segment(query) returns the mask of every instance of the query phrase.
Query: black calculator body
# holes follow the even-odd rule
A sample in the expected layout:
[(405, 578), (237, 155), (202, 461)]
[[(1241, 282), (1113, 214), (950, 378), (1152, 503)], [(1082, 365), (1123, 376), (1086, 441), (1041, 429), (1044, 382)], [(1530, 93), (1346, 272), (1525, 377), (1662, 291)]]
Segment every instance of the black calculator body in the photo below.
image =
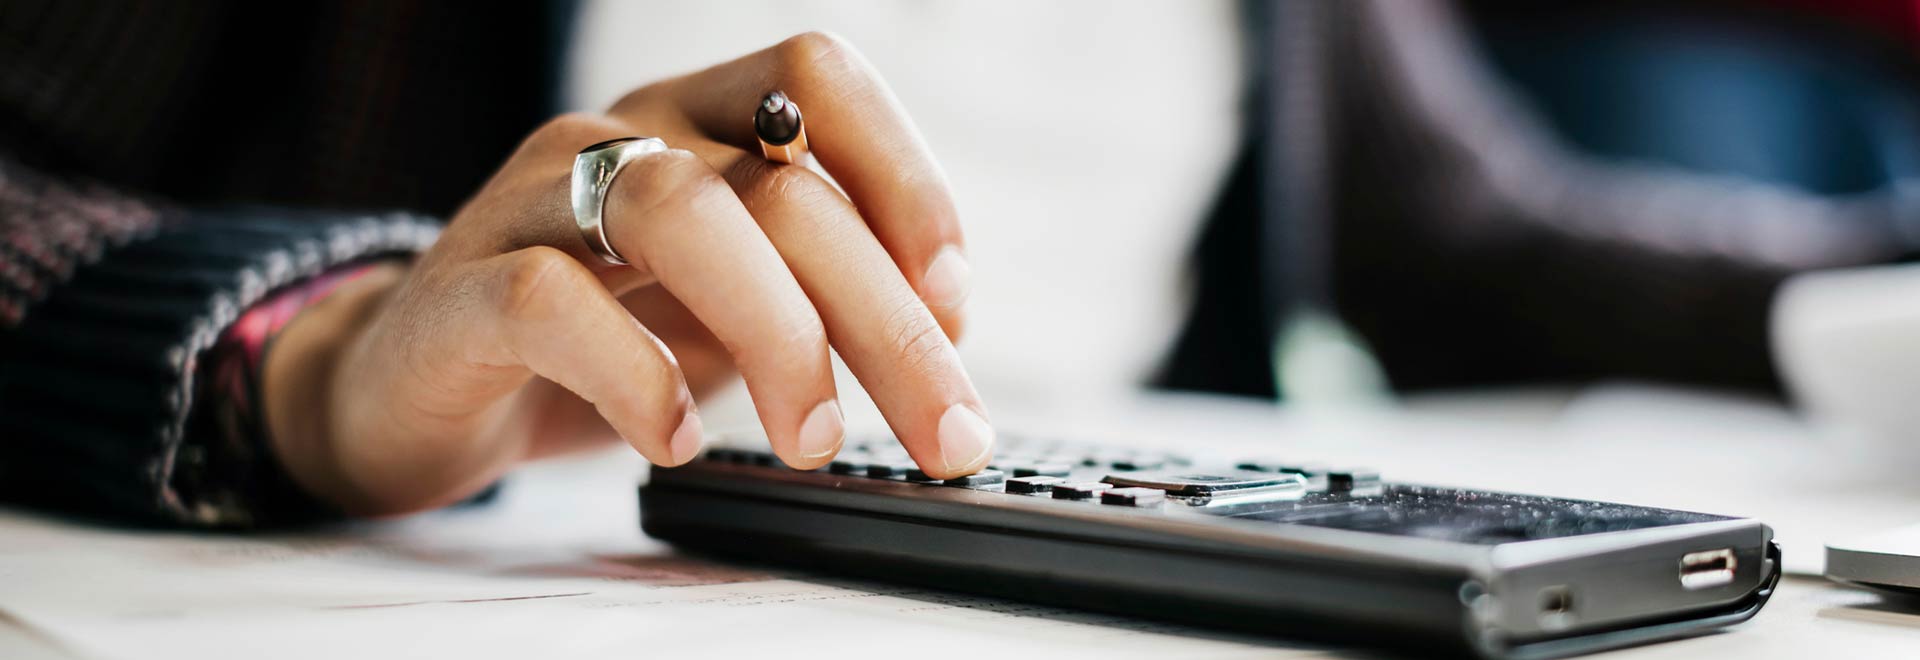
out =
[(1177, 455), (1004, 437), (991, 468), (966, 478), (937, 481), (918, 471), (890, 438), (850, 443), (830, 467), (810, 472), (785, 468), (756, 440), (718, 444), (684, 467), (656, 470), (640, 491), (642, 528), (649, 534), (694, 551), (1039, 603), (1133, 615), (1286, 637), (1352, 643), (1419, 653), (1506, 658), (1558, 657), (1704, 632), (1749, 619), (1764, 605), (1780, 575), (1779, 552), (1767, 525), (1748, 519), (1625, 505), (1391, 482), (1372, 471), (1258, 460), (1203, 466)]

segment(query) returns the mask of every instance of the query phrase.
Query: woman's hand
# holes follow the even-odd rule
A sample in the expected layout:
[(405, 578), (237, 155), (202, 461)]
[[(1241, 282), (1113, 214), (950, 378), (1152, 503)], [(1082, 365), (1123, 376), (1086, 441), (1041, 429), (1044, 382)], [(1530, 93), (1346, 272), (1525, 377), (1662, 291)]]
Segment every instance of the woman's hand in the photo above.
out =
[[(302, 486), (356, 514), (398, 513), (444, 505), (475, 493), (521, 459), (574, 447), (607, 424), (655, 465), (680, 465), (696, 455), (701, 429), (693, 401), (738, 373), (743, 375), (775, 453), (790, 466), (808, 470), (829, 462), (842, 443), (843, 425), (829, 359), (830, 343), (858, 376), (914, 460), (931, 475), (952, 476), (975, 471), (987, 462), (993, 438), (983, 407), (953, 349), (968, 278), (959, 223), (944, 176), (892, 94), (855, 50), (832, 36), (807, 33), (730, 63), (634, 91), (603, 115), (564, 115), (537, 129), (451, 221), (438, 243), (408, 268), (389, 266), (344, 287), (294, 321), (275, 342), (265, 373), (266, 413), (276, 451)], [(632, 135), (660, 137), (674, 150), (644, 156), (621, 171), (609, 189), (604, 213), (610, 243), (632, 266), (611, 266), (589, 252), (572, 219), (568, 185), (575, 153), (602, 140)], [(751, 119), (759, 98), (777, 88), (804, 109), (814, 155), (846, 193), (805, 167), (768, 163), (759, 156)]]

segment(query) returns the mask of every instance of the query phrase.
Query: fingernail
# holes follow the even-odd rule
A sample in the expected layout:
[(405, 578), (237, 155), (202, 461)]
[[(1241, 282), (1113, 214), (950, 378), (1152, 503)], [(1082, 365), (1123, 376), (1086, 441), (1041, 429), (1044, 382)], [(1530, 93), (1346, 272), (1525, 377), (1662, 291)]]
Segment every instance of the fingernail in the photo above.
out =
[(970, 291), (970, 267), (957, 248), (947, 247), (942, 250), (930, 264), (922, 281), (922, 298), (928, 305), (939, 308), (949, 308), (957, 306), (964, 302)]
[(831, 456), (837, 452), (843, 442), (844, 434), (844, 419), (840, 409), (835, 400), (830, 399), (817, 405), (809, 414), (802, 424), (799, 434), (799, 451), (802, 459), (817, 459)]
[(685, 414), (682, 421), (669, 441), (669, 453), (674, 465), (680, 465), (692, 460), (702, 447), (703, 425), (697, 413), (690, 409)]
[(949, 472), (970, 473), (986, 461), (994, 441), (994, 431), (983, 418), (965, 405), (955, 404), (944, 413), (938, 425), (938, 437), (942, 460)]

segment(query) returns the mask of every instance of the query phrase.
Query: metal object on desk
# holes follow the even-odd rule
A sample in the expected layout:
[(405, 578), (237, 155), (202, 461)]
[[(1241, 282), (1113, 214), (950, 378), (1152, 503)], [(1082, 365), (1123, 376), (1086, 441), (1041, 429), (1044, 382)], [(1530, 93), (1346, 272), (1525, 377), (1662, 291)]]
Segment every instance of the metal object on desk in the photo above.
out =
[(1920, 524), (1881, 532), (1827, 545), (1825, 575), (1833, 579), (1885, 590), (1920, 595)]

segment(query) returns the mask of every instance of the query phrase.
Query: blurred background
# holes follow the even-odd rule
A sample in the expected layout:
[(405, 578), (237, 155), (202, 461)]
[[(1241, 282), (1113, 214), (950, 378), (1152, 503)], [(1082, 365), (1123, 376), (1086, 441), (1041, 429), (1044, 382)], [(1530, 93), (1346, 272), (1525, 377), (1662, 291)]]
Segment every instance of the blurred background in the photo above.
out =
[[(928, 2), (583, 2), (578, 9), (561, 102), (568, 109), (602, 109), (627, 90), (816, 28), (846, 36), (890, 82), (945, 166), (960, 200), (976, 281), (962, 354), (993, 409), (1063, 412), (1109, 405), (1149, 387), (1285, 398), (1299, 405), (1380, 405), (1396, 391), (1623, 379), (1702, 386), (1766, 398), (1788, 396), (1890, 429), (1911, 422), (1897, 396), (1912, 368), (1905, 328), (1920, 326), (1900, 303), (1919, 291), (1902, 268), (1854, 269), (1904, 260), (1915, 238), (1911, 182), (1920, 148), (1914, 90), (1919, 15), (1912, 2), (1452, 3), (974, 1)], [(745, 393), (737, 389), (708, 411), (717, 424), (754, 425)], [(879, 424), (867, 406), (852, 415)]]

